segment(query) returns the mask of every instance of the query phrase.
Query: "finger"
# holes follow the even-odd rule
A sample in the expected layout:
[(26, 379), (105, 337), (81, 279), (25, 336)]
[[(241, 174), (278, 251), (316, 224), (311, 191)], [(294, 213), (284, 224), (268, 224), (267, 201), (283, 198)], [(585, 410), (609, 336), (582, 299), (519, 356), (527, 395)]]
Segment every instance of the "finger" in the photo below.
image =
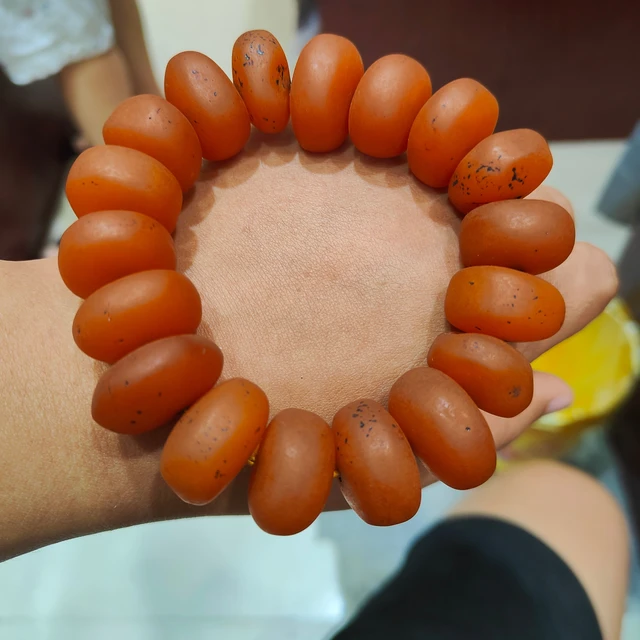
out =
[(562, 192), (555, 188), (547, 185), (541, 185), (525, 198), (531, 199), (544, 200), (556, 203), (565, 209), (575, 218), (574, 210), (571, 202)]
[(527, 409), (513, 418), (503, 418), (488, 414), (484, 414), (494, 436), (496, 447), (499, 450), (514, 440), (537, 420), (544, 415), (569, 407), (573, 401), (573, 392), (566, 382), (551, 374), (539, 372), (534, 372), (534, 393), (532, 401)]
[[(568, 259), (556, 269), (540, 276), (557, 287), (565, 299), (566, 309), (565, 320), (561, 329), (557, 334), (547, 340), (530, 343), (520, 343), (515, 346), (531, 361), (555, 345), (579, 331), (600, 314), (615, 295), (618, 288), (618, 279), (615, 267), (606, 254), (594, 246), (584, 243), (577, 243)], [(558, 204), (574, 216), (574, 210), (568, 198), (558, 190), (546, 185), (542, 185), (526, 197), (536, 199), (547, 200)]]
[(547, 340), (528, 343), (518, 343), (516, 346), (529, 360), (533, 360), (556, 344), (576, 333), (599, 315), (616, 294), (618, 287), (618, 279), (615, 267), (607, 255), (598, 248), (586, 243), (577, 243), (572, 253), (564, 263), (554, 270), (540, 276), (555, 286), (563, 295), (566, 306), (565, 320), (559, 332)]

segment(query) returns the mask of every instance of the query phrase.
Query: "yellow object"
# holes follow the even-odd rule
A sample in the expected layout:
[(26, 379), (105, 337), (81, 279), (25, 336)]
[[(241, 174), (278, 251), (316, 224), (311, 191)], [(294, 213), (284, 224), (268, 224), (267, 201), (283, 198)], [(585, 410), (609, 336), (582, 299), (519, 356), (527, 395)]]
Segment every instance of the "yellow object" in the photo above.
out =
[(555, 374), (570, 385), (574, 393), (574, 402), (571, 407), (543, 417), (513, 443), (509, 446), (505, 456), (508, 460), (523, 459), (534, 457), (556, 457), (563, 454), (586, 428), (599, 423), (615, 409), (630, 391), (636, 378), (640, 373), (640, 330), (623, 301), (615, 299), (607, 307), (604, 312), (580, 332), (554, 347), (532, 363), (534, 370)]

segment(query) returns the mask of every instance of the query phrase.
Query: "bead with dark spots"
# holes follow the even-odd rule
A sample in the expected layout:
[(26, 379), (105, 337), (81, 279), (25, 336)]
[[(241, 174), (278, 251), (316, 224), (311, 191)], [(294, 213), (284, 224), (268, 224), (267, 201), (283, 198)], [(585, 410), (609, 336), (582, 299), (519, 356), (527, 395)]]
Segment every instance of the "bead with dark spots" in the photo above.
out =
[[(206, 504), (222, 492), (233, 478), (243, 469), (251, 453), (259, 444), (267, 424), (269, 409), (268, 401), (263, 391), (251, 382), (235, 378), (227, 381), (214, 388), (187, 410), (169, 435), (162, 454), (161, 463), (162, 476), (172, 489), (185, 501), (194, 504)], [(206, 452), (195, 448), (195, 441), (198, 437), (207, 447)], [(224, 474), (215, 477), (215, 472), (219, 471), (223, 460), (227, 460)], [(188, 464), (185, 459), (190, 454), (194, 460)], [(246, 395), (248, 389), (251, 395)]]
[(437, 337), (428, 353), (428, 363), (430, 367), (437, 369), (451, 377), (467, 392), (480, 408), (490, 413), (504, 417), (513, 417), (525, 409), (530, 403), (533, 393), (533, 374), (530, 364), (519, 352), (509, 345), (495, 338), (471, 333), (467, 334), (446, 333)]
[(535, 275), (556, 268), (568, 258), (575, 244), (575, 226), (572, 216), (558, 204), (540, 200), (527, 199), (520, 201), (509, 200), (482, 205), (467, 215), (462, 222), (459, 235), (461, 259), (465, 266), (495, 265), (521, 270)]
[[(341, 443), (348, 437), (348, 444), (336, 449), (336, 467), (342, 480), (341, 487), (344, 497), (357, 514), (370, 524), (381, 526), (396, 524), (407, 520), (414, 515), (420, 505), (420, 483), (418, 467), (410, 447), (402, 431), (393, 425), (395, 421), (379, 403), (367, 399), (366, 404), (351, 403), (337, 413), (333, 422), (333, 431), (336, 441)], [(361, 420), (353, 418), (355, 407), (361, 407), (363, 420), (369, 420), (375, 415), (378, 422), (374, 431), (365, 433), (360, 426)]]
[[(449, 197), (452, 203), (461, 213), (466, 214), (478, 205), (513, 198), (524, 197), (540, 185), (551, 169), (552, 159), (548, 144), (537, 132), (526, 129), (516, 129), (491, 135), (480, 142), (472, 149), (454, 171), (449, 186)], [(475, 170), (483, 166), (492, 166), (491, 178), (484, 181), (478, 179), (463, 190), (455, 183), (464, 167)], [(479, 177), (484, 171), (475, 173)], [(522, 175), (527, 177), (526, 182)]]
[(420, 367), (411, 370), (400, 377), (392, 387), (388, 400), (389, 411), (409, 441), (414, 452), (427, 466), (434, 475), (446, 484), (456, 489), (464, 490), (478, 486), (490, 478), (496, 467), (496, 451), (491, 431), (484, 417), (469, 395), (450, 377), (433, 367)]
[[(507, 268), (494, 266), (475, 266), (463, 269), (455, 274), (450, 281), (445, 298), (445, 313), (448, 320), (453, 326), (462, 331), (469, 332), (478, 331), (508, 341), (536, 341), (552, 337), (561, 328), (565, 314), (565, 304), (561, 294), (553, 285), (534, 276)], [(518, 291), (523, 286), (529, 289), (533, 288), (537, 295), (537, 300), (522, 296), (518, 296), (512, 308), (511, 303)], [(544, 311), (548, 320), (544, 327), (533, 325), (527, 318)], [(476, 284), (473, 288), (468, 284), (471, 280)]]
[(282, 48), (273, 37), (269, 37), (268, 32), (260, 31), (251, 31), (237, 39), (234, 45), (232, 55), (233, 80), (245, 103), (253, 125), (264, 133), (275, 133), (281, 131), (287, 125), (289, 118), (289, 89), (290, 81), (288, 65)]

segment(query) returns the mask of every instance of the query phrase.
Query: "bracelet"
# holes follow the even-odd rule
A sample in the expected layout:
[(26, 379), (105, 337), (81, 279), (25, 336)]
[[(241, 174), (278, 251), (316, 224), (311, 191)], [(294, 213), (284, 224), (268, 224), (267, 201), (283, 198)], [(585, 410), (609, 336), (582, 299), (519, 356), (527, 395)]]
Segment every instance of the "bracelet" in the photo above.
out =
[[(325, 34), (314, 37), (301, 52), (291, 83), (286, 57), (276, 38), (267, 31), (250, 31), (237, 38), (232, 55), (233, 83), (211, 59), (198, 52), (181, 52), (168, 62), (164, 84), (166, 99), (151, 95), (134, 96), (121, 104), (104, 124), (104, 145), (84, 151), (71, 167), (66, 186), (67, 197), (78, 218), (60, 240), (59, 271), (67, 287), (83, 300), (73, 322), (73, 340), (86, 355), (112, 365), (97, 382), (91, 409), (94, 422), (119, 434), (141, 434), (176, 420), (161, 456), (161, 475), (180, 499), (201, 506), (215, 499), (248, 463), (253, 463), (247, 503), (258, 526), (273, 534), (295, 534), (310, 525), (322, 511), (336, 475), (348, 504), (370, 525), (392, 525), (411, 519), (420, 505), (421, 487), (417, 456), (438, 479), (459, 490), (483, 484), (496, 470), (496, 447), (483, 412), (513, 418), (529, 405), (534, 391), (531, 364), (508, 342), (543, 340), (555, 334), (564, 322), (565, 304), (559, 291), (536, 275), (557, 267), (570, 255), (576, 238), (572, 217), (558, 204), (524, 198), (542, 183), (553, 165), (549, 146), (539, 133), (525, 129), (495, 132), (499, 103), (485, 87), (473, 79), (457, 79), (432, 94), (430, 75), (418, 61), (400, 54), (381, 57), (365, 72), (357, 47), (343, 37)], [(202, 315), (201, 297), (189, 279), (177, 271), (173, 233), (186, 193), (199, 176), (202, 160), (223, 161), (239, 153), (248, 141), (252, 126), (270, 135), (281, 131), (290, 123), (301, 148), (310, 154), (336, 151), (349, 138), (360, 152), (380, 159), (406, 154), (410, 171), (428, 187), (448, 189), (449, 200), (462, 216), (459, 241), (463, 268), (452, 277), (445, 296), (445, 316), (454, 329), (435, 338), (425, 365), (406, 372), (391, 387), (387, 408), (372, 399), (359, 399), (336, 412), (331, 428), (319, 415), (300, 409), (285, 409), (270, 420), (268, 397), (257, 385), (240, 377), (217, 384), (223, 370), (223, 356), (216, 344), (196, 334)]]

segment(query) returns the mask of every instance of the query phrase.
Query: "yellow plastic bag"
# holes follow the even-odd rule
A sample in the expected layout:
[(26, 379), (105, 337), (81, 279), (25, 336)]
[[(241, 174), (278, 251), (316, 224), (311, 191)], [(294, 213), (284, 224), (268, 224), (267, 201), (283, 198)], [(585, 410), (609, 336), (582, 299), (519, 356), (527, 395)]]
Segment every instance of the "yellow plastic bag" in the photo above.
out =
[(558, 457), (565, 453), (575, 442), (585, 429), (602, 423), (623, 400), (632, 388), (635, 380), (640, 372), (640, 330), (622, 299), (614, 299), (602, 314), (580, 332), (550, 350), (532, 363), (534, 370), (552, 373), (564, 379), (571, 387), (574, 393), (574, 402), (571, 407), (543, 417), (506, 449), (502, 454), (503, 461), (512, 461), (543, 457)]

